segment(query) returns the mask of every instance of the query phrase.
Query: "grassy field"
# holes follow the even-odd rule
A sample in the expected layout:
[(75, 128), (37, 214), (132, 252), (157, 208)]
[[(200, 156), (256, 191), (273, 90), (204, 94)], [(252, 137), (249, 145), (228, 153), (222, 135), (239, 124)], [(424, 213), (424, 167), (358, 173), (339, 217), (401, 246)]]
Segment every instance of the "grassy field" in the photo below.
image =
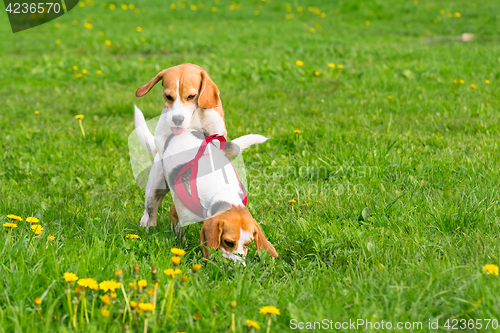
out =
[[(309, 322), (327, 319), (338, 322), (361, 319), (374, 322), (419, 322), (423, 328), (393, 331), (428, 331), (428, 322), (439, 320), (440, 331), (447, 331), (446, 320), (500, 319), (500, 279), (482, 272), (484, 264), (500, 265), (499, 157), (500, 7), (497, 1), (327, 1), (306, 2), (273, 0), (178, 2), (141, 0), (124, 10), (120, 2), (88, 1), (57, 20), (13, 35), (5, 14), (0, 21), (0, 99), (0, 222), (7, 223), (6, 214), (38, 217), (44, 231), (36, 237), (25, 221), (14, 230), (0, 229), (0, 332), (122, 332), (119, 309), (124, 300), (120, 292), (109, 317), (102, 316), (100, 297), (96, 303), (96, 314), (89, 324), (72, 327), (65, 292), (64, 271), (102, 281), (116, 278), (115, 271), (122, 267), (126, 286), (132, 279), (132, 265), (140, 265), (139, 275), (152, 285), (150, 267), (158, 266), (162, 294), (169, 279), (162, 270), (172, 268), (170, 248), (179, 247), (187, 251), (180, 266), (184, 274), (194, 262), (203, 265), (168, 316), (149, 317), (149, 332), (229, 332), (233, 312), (238, 332), (247, 332), (245, 319), (256, 320), (265, 332), (267, 319), (258, 309), (269, 304), (282, 312), (272, 320), (271, 332), (291, 332), (290, 321)], [(215, 256), (204, 262), (199, 244), (200, 224), (187, 227), (187, 247), (176, 241), (169, 223), (170, 196), (161, 206), (158, 227), (147, 233), (138, 226), (143, 210), (144, 190), (135, 184), (129, 162), (127, 139), (133, 128), (133, 104), (137, 104), (149, 119), (159, 115), (163, 103), (160, 87), (138, 100), (134, 91), (162, 69), (188, 61), (204, 67), (221, 90), (229, 138), (256, 132), (273, 138), (243, 154), (249, 174), (249, 208), (280, 255), (276, 260), (251, 249), (246, 268)], [(493, 327), (462, 326), (462, 331), (493, 331)], [(475, 40), (466, 44), (455, 37), (474, 32)], [(142, 331), (143, 319), (136, 318), (131, 330)], [(83, 114), (84, 138), (76, 114)], [(34, 298), (41, 297), (40, 319)], [(125, 238), (125, 234), (138, 234), (139, 240)]]

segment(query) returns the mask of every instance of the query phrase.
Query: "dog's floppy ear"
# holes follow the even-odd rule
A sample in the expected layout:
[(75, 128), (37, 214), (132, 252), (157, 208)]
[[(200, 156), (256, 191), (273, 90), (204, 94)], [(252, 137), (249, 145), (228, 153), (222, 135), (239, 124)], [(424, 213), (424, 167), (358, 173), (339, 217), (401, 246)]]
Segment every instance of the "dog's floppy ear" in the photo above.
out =
[(254, 224), (256, 233), (254, 237), (255, 243), (257, 248), (257, 252), (259, 253), (261, 252), (261, 248), (268, 251), (273, 257), (278, 258), (278, 255), (275, 249), (271, 243), (267, 240), (257, 222), (254, 219)]
[(146, 84), (138, 88), (136, 92), (136, 97), (141, 97), (148, 93), (156, 83), (157, 83), (161, 80), (163, 80), (165, 74), (167, 70), (167, 68), (159, 73), (152, 79)]
[(211, 248), (218, 249), (220, 245), (220, 240), (225, 222), (217, 217), (213, 217), (204, 221), (202, 229), (200, 235), (200, 239), (202, 251), (205, 258), (207, 258), (210, 256), (210, 252), (207, 248)]
[(212, 109), (219, 105), (219, 92), (218, 88), (215, 84), (211, 79), (206, 71), (202, 70), (201, 75), (202, 80), (199, 97), (198, 102), (199, 107), (205, 109)]

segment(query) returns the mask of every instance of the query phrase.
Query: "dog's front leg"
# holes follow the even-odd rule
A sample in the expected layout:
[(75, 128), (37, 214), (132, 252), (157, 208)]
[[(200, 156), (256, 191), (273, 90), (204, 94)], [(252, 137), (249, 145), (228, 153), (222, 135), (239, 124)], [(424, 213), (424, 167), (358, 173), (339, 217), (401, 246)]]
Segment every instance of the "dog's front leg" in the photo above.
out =
[(158, 209), (166, 194), (168, 193), (169, 189), (165, 181), (162, 165), (159, 155), (156, 154), (153, 165), (149, 174), (148, 181), (146, 188), (145, 203), (145, 209), (143, 217), (141, 219), (140, 225), (147, 228), (152, 227), (156, 227), (157, 223), (157, 215)]

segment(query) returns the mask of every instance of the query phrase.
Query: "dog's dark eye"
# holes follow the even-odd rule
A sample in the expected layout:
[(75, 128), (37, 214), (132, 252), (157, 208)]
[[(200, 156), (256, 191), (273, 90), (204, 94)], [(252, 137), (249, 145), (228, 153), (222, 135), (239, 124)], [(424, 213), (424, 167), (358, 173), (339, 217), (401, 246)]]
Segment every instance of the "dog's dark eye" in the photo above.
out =
[(225, 240), (226, 245), (230, 248), (233, 248), (234, 246), (234, 242), (226, 241)]
[(169, 101), (173, 101), (173, 97), (169, 95), (165, 95), (166, 99)]
[(187, 98), (188, 102), (190, 100), (192, 100), (197, 96), (195, 95), (189, 95)]

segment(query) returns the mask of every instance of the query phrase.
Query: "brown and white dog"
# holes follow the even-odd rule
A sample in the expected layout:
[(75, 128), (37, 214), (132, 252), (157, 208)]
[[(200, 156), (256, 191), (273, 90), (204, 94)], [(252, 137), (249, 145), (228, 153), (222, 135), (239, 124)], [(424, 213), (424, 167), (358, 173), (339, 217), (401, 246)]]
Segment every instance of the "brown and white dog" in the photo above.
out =
[[(197, 66), (188, 64), (170, 68), (161, 72), (147, 84), (139, 88), (135, 94), (139, 97), (144, 95), (158, 82), (163, 79), (163, 92), (166, 102), (156, 129), (154, 137), (149, 131), (141, 111), (136, 107), (135, 115), (136, 131), (142, 144), (150, 153), (155, 154), (155, 162), (148, 179), (144, 217), (141, 220), (141, 225), (147, 227), (156, 225), (158, 207), (169, 189), (166, 183), (174, 174), (173, 170), (180, 165), (171, 156), (184, 156), (178, 151), (188, 151), (187, 146), (198, 146), (204, 136), (219, 133), (226, 135), (223, 117), (224, 113), (217, 88), (204, 70)], [(230, 190), (214, 192), (218, 185), (216, 178), (210, 176), (208, 182), (200, 182), (200, 197), (205, 194), (204, 200), (210, 213), (204, 221), (200, 237), (203, 253), (206, 259), (210, 253), (207, 248), (220, 249), (224, 256), (236, 260), (241, 259), (235, 254), (246, 255), (251, 239), (255, 240), (258, 253), (263, 249), (268, 251), (275, 257), (279, 257), (273, 246), (268, 242), (259, 226), (248, 210), (238, 200), (238, 195)], [(176, 225), (176, 230), (181, 236), (183, 229), (181, 223), (177, 223), (180, 215), (183, 222), (191, 218), (189, 210), (180, 205), (181, 209), (178, 213), (175, 208), (171, 206), (171, 222)], [(234, 140), (230, 149), (238, 152), (254, 143), (259, 143), (259, 136), (250, 135)], [(214, 193), (218, 196), (216, 201), (209, 200)], [(239, 149), (233, 148), (239, 144)], [(208, 203), (213, 204), (209, 208)]]
[(165, 103), (154, 136), (149, 132), (143, 114), (137, 107), (135, 114), (135, 124), (140, 141), (150, 153), (155, 156), (153, 165), (148, 178), (145, 199), (145, 210), (141, 222), (141, 226), (148, 228), (157, 224), (157, 212), (160, 204), (169, 190), (164, 177), (161, 162), (166, 140), (172, 134), (180, 134), (187, 128), (203, 131), (204, 135), (220, 134), (227, 135), (224, 119), (224, 110), (219, 95), (219, 89), (210, 78), (207, 72), (201, 67), (191, 64), (183, 64), (163, 70), (147, 83), (137, 89), (136, 96), (141, 97), (147, 94), (158, 82), (162, 81)]

